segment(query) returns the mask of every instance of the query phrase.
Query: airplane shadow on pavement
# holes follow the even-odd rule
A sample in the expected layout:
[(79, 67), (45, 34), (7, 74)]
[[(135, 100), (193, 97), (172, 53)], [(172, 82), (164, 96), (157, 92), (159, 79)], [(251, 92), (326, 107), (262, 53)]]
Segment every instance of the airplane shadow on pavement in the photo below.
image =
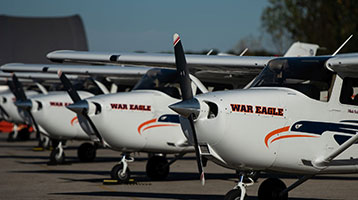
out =
[[(148, 198), (165, 199), (172, 199), (199, 200), (222, 200), (224, 197), (224, 195), (206, 194), (208, 195), (202, 194), (187, 194), (159, 193), (137, 192), (72, 192), (68, 193), (51, 193), (48, 195), (68, 195), (89, 196), (114, 197), (138, 198), (142, 198), (144, 199)], [(289, 200), (326, 200), (324, 199), (300, 198), (299, 198), (289, 198)], [(247, 200), (256, 200), (259, 199), (255, 196), (249, 196), (244, 199)]]

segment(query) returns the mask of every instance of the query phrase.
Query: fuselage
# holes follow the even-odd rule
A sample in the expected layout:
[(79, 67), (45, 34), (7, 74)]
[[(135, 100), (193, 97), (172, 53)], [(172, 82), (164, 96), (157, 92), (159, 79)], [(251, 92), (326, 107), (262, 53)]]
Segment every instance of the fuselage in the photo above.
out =
[[(77, 117), (75, 113), (67, 109), (65, 106), (71, 104), (72, 101), (67, 92), (61, 91), (54, 92), (50, 92), (45, 95), (37, 95), (31, 98), (32, 104), (34, 105), (31, 111), (37, 123), (48, 133), (51, 138), (63, 140), (73, 139), (84, 140), (89, 140), (89, 136), (83, 131), (78, 122)], [(79, 94), (81, 98), (85, 98), (93, 96), (93, 94), (84, 91), (80, 91)]]
[(162, 92), (154, 90), (136, 90), (131, 92), (104, 95), (100, 95), (86, 99), (89, 102), (93, 102), (99, 104), (102, 108), (100, 113), (95, 115), (89, 115), (101, 135), (107, 144), (114, 149), (122, 151), (136, 151), (166, 153), (175, 153), (193, 151), (193, 148), (187, 144), (186, 139), (181, 129), (179, 121), (179, 116), (169, 109), (168, 105), (180, 100), (171, 97)]
[(329, 166), (323, 167), (314, 166), (314, 161), (334, 151), (358, 131), (358, 120), (357, 122), (358, 105), (347, 105), (339, 102), (339, 97), (342, 85), (342, 79), (337, 76), (328, 101), (321, 101), (311, 98), (296, 90), (282, 87), (260, 87), (243, 90), (236, 90), (210, 93), (195, 96), (201, 102), (212, 102), (218, 106), (217, 116), (209, 118), (207, 114), (201, 113), (194, 123), (198, 136), (199, 144), (209, 145), (214, 155), (218, 155), (216, 161), (222, 161), (222, 165), (241, 170), (262, 170), (302, 174), (313, 173), (350, 173), (357, 172), (357, 165), (354, 161), (357, 157), (358, 145), (354, 144), (336, 158)]
[[(14, 97), (13, 93), (10, 90), (0, 93), (1, 102), (1, 106), (7, 114), (3, 115), (5, 120), (16, 124), (24, 124), (27, 122), (26, 121), (21, 113), (22, 112), (14, 103), (16, 100), (15, 95)], [(27, 91), (25, 92), (26, 96), (30, 97), (38, 94), (38, 92), (34, 91)]]

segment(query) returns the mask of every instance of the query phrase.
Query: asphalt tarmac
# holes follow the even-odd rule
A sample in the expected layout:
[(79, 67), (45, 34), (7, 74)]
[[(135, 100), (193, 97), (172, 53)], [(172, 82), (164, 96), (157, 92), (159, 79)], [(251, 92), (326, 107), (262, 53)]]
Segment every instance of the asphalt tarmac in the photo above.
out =
[[(0, 199), (46, 199), (50, 200), (65, 199), (126, 199), (141, 200), (164, 199), (223, 199), (226, 192), (233, 188), (237, 179), (233, 170), (228, 170), (209, 162), (206, 168), (206, 186), (201, 186), (197, 172), (194, 154), (189, 155), (171, 165), (170, 174), (167, 181), (150, 181), (145, 175), (146, 153), (135, 154), (136, 161), (129, 164), (135, 183), (119, 185), (104, 185), (102, 180), (110, 178), (109, 171), (120, 159), (120, 153), (106, 149), (98, 149), (95, 162), (85, 163), (80, 163), (77, 158), (77, 148), (82, 142), (68, 142), (65, 152), (68, 163), (54, 166), (47, 164), (50, 151), (33, 151), (32, 148), (38, 143), (34, 140), (23, 142), (6, 142), (7, 134), (0, 132)], [(310, 180), (289, 193), (290, 200), (310, 200), (346, 199), (353, 200), (358, 199), (358, 174), (351, 175), (338, 175), (320, 176)], [(247, 200), (257, 200), (257, 192), (259, 185), (268, 175), (263, 175), (255, 185), (247, 188), (248, 194)], [(297, 180), (293, 177), (284, 177), (283, 181), (288, 185)]]

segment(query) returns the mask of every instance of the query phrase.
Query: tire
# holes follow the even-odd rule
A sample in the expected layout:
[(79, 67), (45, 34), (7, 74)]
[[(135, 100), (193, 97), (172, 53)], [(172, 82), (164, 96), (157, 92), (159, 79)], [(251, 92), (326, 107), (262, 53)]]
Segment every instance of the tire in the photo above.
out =
[(81, 162), (91, 162), (95, 159), (96, 155), (96, 148), (93, 144), (89, 143), (84, 143), (80, 145), (77, 152), (78, 157)]
[(16, 140), (21, 141), (26, 141), (30, 139), (30, 133), (28, 128), (24, 128), (22, 129), (18, 132), (18, 134)]
[(112, 168), (112, 169), (110, 174), (112, 179), (114, 179), (119, 181), (123, 183), (128, 182), (130, 178), (130, 171), (128, 167), (126, 171), (126, 172), (123, 176), (121, 173), (123, 170), (123, 164), (121, 163), (116, 165)]
[(163, 156), (152, 156), (148, 161), (146, 167), (146, 172), (148, 177), (152, 180), (165, 180), (167, 177), (169, 173), (169, 167), (167, 159)]
[(288, 199), (288, 195), (287, 193), (281, 197), (279, 197), (280, 192), (281, 192), (287, 188), (285, 184), (279, 179), (275, 178), (267, 178), (260, 186), (258, 192), (258, 199), (261, 200), (286, 200)]
[(58, 155), (60, 150), (58, 149), (60, 148), (56, 148), (52, 150), (50, 156), (50, 163), (53, 164), (60, 164), (64, 163), (65, 159), (65, 154), (63, 151), (62, 155), (58, 156), (60, 155)]
[(224, 200), (240, 200), (241, 194), (241, 190), (239, 189), (233, 189), (231, 190), (225, 195)]

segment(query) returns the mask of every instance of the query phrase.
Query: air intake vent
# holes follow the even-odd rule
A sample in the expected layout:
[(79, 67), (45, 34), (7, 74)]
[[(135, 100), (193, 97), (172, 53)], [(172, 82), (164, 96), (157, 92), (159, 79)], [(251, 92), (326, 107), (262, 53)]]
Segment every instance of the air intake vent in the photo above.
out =
[(207, 118), (210, 119), (217, 117), (218, 113), (218, 107), (215, 103), (209, 102), (204, 102), (209, 106), (209, 110)]

